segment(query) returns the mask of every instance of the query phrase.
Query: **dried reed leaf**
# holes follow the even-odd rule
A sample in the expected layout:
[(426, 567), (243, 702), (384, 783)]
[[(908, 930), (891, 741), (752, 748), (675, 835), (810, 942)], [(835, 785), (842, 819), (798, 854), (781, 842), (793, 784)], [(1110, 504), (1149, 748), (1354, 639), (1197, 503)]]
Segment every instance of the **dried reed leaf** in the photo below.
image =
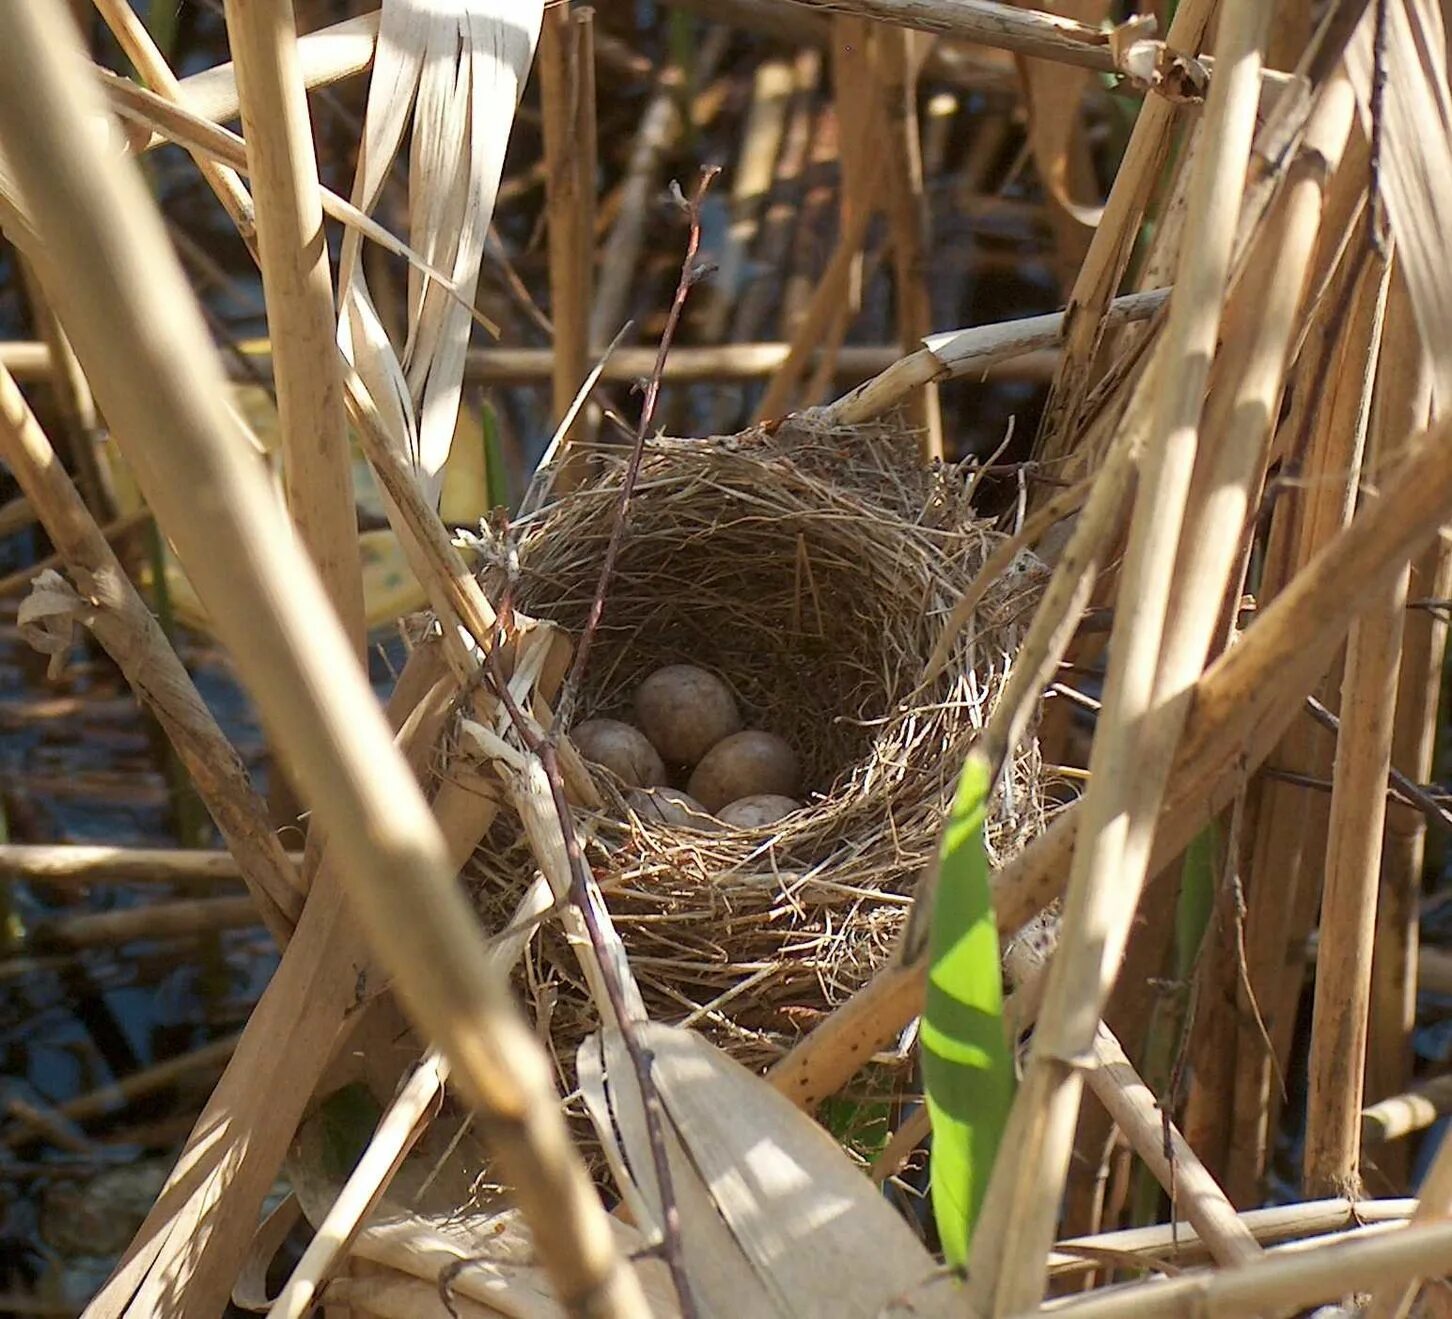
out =
[[(384, 0), (353, 199), (357, 207), (372, 212), (410, 125), (410, 244), (449, 276), (466, 300), (474, 296), (514, 112), (533, 58), (543, 11), (542, 0), (454, 0), (448, 4), (428, 4), (421, 0)], [(341, 316), (340, 343), (374, 398), (394, 443), (407, 455), (430, 500), (436, 503), (456, 424), (470, 327), (470, 312), (411, 270), (408, 293), (409, 333), (401, 350), (391, 343), (376, 311), (362, 267), (360, 240), (349, 234), (340, 259)]]
[[(835, 1316), (871, 1316), (931, 1276), (935, 1264), (901, 1218), (825, 1132), (768, 1085), (693, 1032), (653, 1023), (642, 1028), (671, 1136), (671, 1168), (681, 1215), (688, 1268), (707, 1314), (791, 1315), (801, 1313), (803, 1297), (830, 1302)], [(642, 1197), (659, 1210), (634, 1074), (617, 1033), (591, 1036), (580, 1048), (580, 1081), (592, 1090), (592, 1115), (608, 1114), (599, 1131), (603, 1140), (618, 1139)], [(711, 1248), (726, 1238), (729, 1255)]]

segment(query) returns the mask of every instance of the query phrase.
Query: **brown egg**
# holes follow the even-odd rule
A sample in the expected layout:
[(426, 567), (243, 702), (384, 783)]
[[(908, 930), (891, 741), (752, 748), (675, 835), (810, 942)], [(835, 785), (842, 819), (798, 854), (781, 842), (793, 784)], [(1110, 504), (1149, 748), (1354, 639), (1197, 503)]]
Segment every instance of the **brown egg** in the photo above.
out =
[(713, 812), (742, 798), (764, 795), (792, 796), (800, 788), (800, 772), (796, 756), (788, 744), (775, 734), (758, 730), (748, 730), (728, 736), (710, 749), (697, 766), (688, 783), (688, 791)]
[(571, 739), (583, 757), (610, 770), (624, 784), (631, 787), (648, 787), (665, 783), (667, 777), (665, 767), (655, 748), (640, 730), (629, 724), (611, 719), (601, 718), (584, 721), (571, 730)]
[(718, 816), (722, 823), (731, 827), (745, 829), (757, 828), (772, 824), (800, 808), (802, 804), (793, 798), (774, 794), (757, 794), (734, 801), (720, 810)]
[(687, 793), (667, 787), (636, 788), (625, 796), (628, 803), (643, 822), (690, 828), (711, 832), (720, 829), (720, 822), (697, 801)]
[(646, 678), (636, 691), (635, 706), (638, 724), (666, 762), (693, 767), (713, 745), (741, 728), (741, 718), (731, 691), (722, 680), (706, 670), (681, 663), (660, 668)]

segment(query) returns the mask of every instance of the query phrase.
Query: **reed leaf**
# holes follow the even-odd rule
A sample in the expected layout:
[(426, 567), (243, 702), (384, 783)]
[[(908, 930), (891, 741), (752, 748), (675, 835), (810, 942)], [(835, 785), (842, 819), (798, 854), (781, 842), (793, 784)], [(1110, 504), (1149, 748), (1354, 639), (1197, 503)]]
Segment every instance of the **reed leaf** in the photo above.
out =
[(992, 768), (986, 756), (976, 750), (967, 757), (938, 854), (940, 867), (930, 934), (930, 965), (920, 1039), (926, 1095), (932, 1130), (931, 1187), (934, 1212), (947, 1263), (960, 1268), (966, 1265), (970, 1238), (997, 1152), (1014, 1090), (1013, 1064), (1004, 1031), (999, 948), (983, 833), (992, 786)]

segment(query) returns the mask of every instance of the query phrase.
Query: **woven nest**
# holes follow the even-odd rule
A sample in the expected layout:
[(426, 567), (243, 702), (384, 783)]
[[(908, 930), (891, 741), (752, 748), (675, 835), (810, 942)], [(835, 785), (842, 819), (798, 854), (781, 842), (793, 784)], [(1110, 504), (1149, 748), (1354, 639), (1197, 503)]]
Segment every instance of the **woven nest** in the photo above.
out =
[[(902, 925), (915, 879), (931, 855), (964, 753), (991, 710), (1039, 587), (1043, 570), (1027, 558), (991, 590), (941, 678), (919, 691), (920, 675), (949, 611), (999, 538), (968, 510), (963, 474), (954, 469), (922, 470), (912, 438), (875, 429), (813, 433), (798, 427), (721, 439), (655, 442), (648, 446), (578, 715), (630, 718), (632, 692), (643, 677), (662, 664), (686, 661), (715, 671), (733, 688), (748, 726), (769, 729), (789, 740), (804, 766), (807, 807), (766, 828), (709, 833), (640, 820), (601, 771), (607, 802), (587, 851), (653, 1018), (695, 1025), (749, 1066), (766, 1066), (881, 965)], [(529, 519), (521, 528), (517, 597), (523, 610), (580, 634), (615, 515), (624, 462), (609, 459), (603, 475)], [(548, 929), (527, 957), (523, 989), (544, 1017), (566, 1076), (577, 1042), (599, 1023), (564, 938)], [(491, 929), (504, 925), (536, 868), (516, 819), (503, 814), (471, 864), (478, 904)], [(990, 818), (987, 843), (997, 859), (1015, 850), (1043, 824), (1037, 756), (1031, 745), (1021, 753)]]

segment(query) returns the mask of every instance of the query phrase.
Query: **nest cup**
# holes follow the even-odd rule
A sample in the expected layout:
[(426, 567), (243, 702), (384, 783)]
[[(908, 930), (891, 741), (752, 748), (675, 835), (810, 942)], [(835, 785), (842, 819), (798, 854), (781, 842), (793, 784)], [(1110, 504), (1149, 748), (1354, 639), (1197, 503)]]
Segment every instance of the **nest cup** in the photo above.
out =
[[(967, 746), (992, 709), (1044, 574), (1027, 557), (991, 589), (942, 676), (924, 688), (919, 680), (949, 612), (999, 538), (969, 510), (964, 475), (955, 468), (922, 469), (914, 437), (878, 427), (818, 432), (796, 421), (771, 434), (651, 443), (647, 448), (578, 714), (630, 719), (635, 687), (660, 665), (686, 662), (709, 669), (731, 685), (748, 727), (770, 729), (790, 742), (804, 767), (805, 807), (768, 827), (706, 832), (640, 819), (601, 770), (606, 805), (587, 851), (653, 1018), (697, 1026), (748, 1066), (767, 1066), (884, 962), (903, 923), (915, 878), (930, 858)], [(625, 462), (610, 455), (600, 476), (531, 517), (521, 528), (517, 597), (522, 608), (580, 635), (617, 509)], [(550, 1033), (562, 1064), (598, 1020), (563, 938), (547, 930), (532, 948), (524, 973), (526, 996), (549, 1011)], [(492, 929), (503, 925), (536, 869), (517, 821), (503, 813), (470, 868), (481, 912)], [(1032, 744), (1021, 752), (989, 819), (988, 842), (996, 860), (1020, 846), (1043, 823), (1037, 756)]]

